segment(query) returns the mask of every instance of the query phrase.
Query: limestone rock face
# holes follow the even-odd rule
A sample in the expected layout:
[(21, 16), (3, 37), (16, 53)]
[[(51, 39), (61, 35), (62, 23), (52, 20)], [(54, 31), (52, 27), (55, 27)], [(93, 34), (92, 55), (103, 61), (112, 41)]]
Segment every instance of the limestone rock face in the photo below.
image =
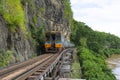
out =
[(8, 27), (1, 16), (0, 17), (0, 51), (3, 50), (7, 50), (5, 51), (10, 50), (12, 50), (14, 54), (14, 60), (13, 58), (12, 63), (17, 62), (19, 62), (27, 60), (27, 59), (32, 57), (32, 55), (34, 52), (34, 45), (32, 43), (31, 39), (28, 39), (20, 30), (19, 28), (18, 31), (15, 33), (11, 33), (8, 29)]
[(34, 26), (39, 27), (44, 26), (46, 31), (50, 31), (57, 30), (62, 31), (65, 35), (70, 33), (71, 29), (70, 31), (70, 24), (69, 19), (67, 19), (65, 18), (64, 9), (65, 9), (64, 0), (25, 0), (24, 3), (24, 9), (26, 13), (26, 15), (27, 21), (29, 25), (36, 25)]
[[(21, 0), (22, 7), (24, 11), (25, 17), (25, 23), (27, 31), (27, 33), (31, 32), (33, 27), (36, 29), (40, 29), (38, 28), (43, 27), (45, 28), (45, 31), (51, 31), (56, 30), (60, 31), (65, 35), (69, 35), (71, 30), (70, 29), (70, 23), (68, 18), (65, 18), (64, 9), (65, 9), (64, 0)], [(20, 28), (16, 28), (16, 32), (11, 32), (8, 27), (7, 22), (0, 13), (0, 51), (3, 50), (12, 50), (13, 52), (14, 57), (11, 62), (13, 63), (18, 62), (24, 61), (28, 59), (33, 57), (34, 54), (37, 54), (36, 47), (36, 46), (33, 41), (33, 37), (29, 36), (29, 37), (25, 34), (23, 32)]]

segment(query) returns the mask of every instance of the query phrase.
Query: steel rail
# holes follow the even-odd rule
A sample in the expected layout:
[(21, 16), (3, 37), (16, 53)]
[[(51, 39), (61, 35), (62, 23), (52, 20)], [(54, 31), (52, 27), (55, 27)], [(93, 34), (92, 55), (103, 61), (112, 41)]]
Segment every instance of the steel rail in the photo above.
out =
[(32, 63), (33, 63), (37, 60), (39, 59), (37, 58), (41, 58), (47, 55), (45, 54), (40, 56), (39, 56), (35, 58), (28, 60), (24, 62), (18, 63), (14, 65), (6, 67), (2, 69), (0, 69), (0, 76), (4, 75), (5, 74), (15, 70), (22, 67), (27, 66)]
[[(72, 49), (67, 49), (63, 51), (59, 54), (53, 53), (55, 54), (45, 54), (40, 56), (33, 59), (31, 59), (22, 63), (18, 64), (19, 65), (10, 66), (7, 68), (0, 70), (0, 80), (24, 80), (30, 78), (30, 76), (35, 75), (33, 74), (38, 74), (39, 71), (43, 71), (41, 72), (40, 72), (39, 76), (35, 77), (34, 76), (34, 80), (38, 80), (43, 77), (48, 70), (50, 70), (51, 64), (52, 66), (52, 67), (56, 65), (60, 59), (61, 57), (64, 53), (65, 52), (70, 50)], [(14, 76), (9, 76), (12, 75)]]
[[(27, 61), (17, 65), (12, 66), (6, 69), (6, 68), (0, 71), (0, 75), (1, 73), (0, 78), (1, 79), (6, 79), (4, 78), (14, 73), (15, 72), (16, 72), (21, 69), (24, 69), (25, 67), (29, 67), (29, 69), (26, 69), (19, 74), (21, 74), (25, 71), (30, 69), (33, 68), (29, 66), (33, 66), (30, 64), (35, 64), (36, 62), (36, 65), (42, 63), (42, 60), (43, 62), (46, 58), (47, 60), (49, 56), (50, 57), (51, 54), (44, 54), (46, 55), (42, 55), (33, 59), (31, 59)], [(38, 60), (41, 59), (41, 61)], [(45, 58), (45, 59), (44, 60), (44, 58)]]
[[(67, 49), (65, 50), (58, 55), (58, 56), (54, 58), (49, 62), (45, 65), (47, 65), (45, 68), (44, 66), (45, 70), (43, 69), (39, 69), (39, 70), (35, 72), (35, 76), (34, 74), (28, 77), (27, 80), (43, 80), (48, 74), (51, 70), (52, 69), (56, 66), (57, 67), (63, 64), (59, 63), (61, 64), (58, 64), (60, 59), (61, 59), (62, 55), (68, 51), (70, 51), (70, 49)], [(54, 76), (52, 77), (50, 78), (53, 79), (56, 77)], [(59, 68), (58, 67), (58, 69), (59, 69)], [(57, 70), (56, 69), (56, 71), (57, 71)], [(56, 75), (56, 74), (55, 73), (55, 75)]]
[(47, 64), (50, 63), (51, 60), (55, 60), (53, 59), (56, 58), (58, 54), (54, 54), (56, 55), (50, 55), (52, 56), (42, 62), (41, 64), (36, 66), (32, 69), (28, 71), (23, 74), (20, 74), (22, 75), (15, 77), (17, 78), (13, 78), (13, 80), (25, 80), (26, 79), (33, 74), (38, 70), (40, 70), (40, 68), (41, 68)]

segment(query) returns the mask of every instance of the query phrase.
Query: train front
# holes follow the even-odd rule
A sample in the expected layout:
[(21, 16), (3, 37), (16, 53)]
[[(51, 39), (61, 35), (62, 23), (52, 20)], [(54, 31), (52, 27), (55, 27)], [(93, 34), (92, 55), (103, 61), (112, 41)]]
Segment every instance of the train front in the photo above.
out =
[(45, 48), (46, 52), (57, 52), (62, 50), (63, 44), (62, 46), (61, 36), (61, 32), (57, 31), (53, 31), (49, 32), (46, 32), (45, 35)]
[(45, 35), (45, 49), (47, 53), (48, 51), (51, 47), (52, 46), (51, 43), (51, 33), (50, 32), (46, 32)]
[(61, 32), (56, 32), (56, 38), (55, 43), (55, 47), (59, 52), (62, 51), (63, 47), (62, 40)]

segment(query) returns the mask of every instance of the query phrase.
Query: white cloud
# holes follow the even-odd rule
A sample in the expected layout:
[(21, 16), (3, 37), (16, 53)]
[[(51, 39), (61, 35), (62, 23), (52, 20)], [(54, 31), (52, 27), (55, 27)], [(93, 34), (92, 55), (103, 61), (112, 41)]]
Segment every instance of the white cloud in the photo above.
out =
[(116, 35), (120, 37), (120, 31), (119, 33), (120, 27), (120, 9), (119, 11), (120, 7), (120, 0), (71, 0), (72, 9), (74, 13), (74, 16), (75, 20), (76, 20), (84, 22), (88, 25), (92, 27), (93, 29), (101, 31), (109, 32)]

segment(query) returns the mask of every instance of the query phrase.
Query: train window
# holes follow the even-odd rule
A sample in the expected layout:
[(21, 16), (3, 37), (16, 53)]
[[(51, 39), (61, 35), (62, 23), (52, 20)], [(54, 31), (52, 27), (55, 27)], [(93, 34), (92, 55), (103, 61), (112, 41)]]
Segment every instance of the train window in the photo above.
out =
[(46, 41), (50, 41), (51, 35), (50, 33), (46, 33)]
[(57, 32), (56, 35), (56, 42), (61, 42), (61, 33)]

